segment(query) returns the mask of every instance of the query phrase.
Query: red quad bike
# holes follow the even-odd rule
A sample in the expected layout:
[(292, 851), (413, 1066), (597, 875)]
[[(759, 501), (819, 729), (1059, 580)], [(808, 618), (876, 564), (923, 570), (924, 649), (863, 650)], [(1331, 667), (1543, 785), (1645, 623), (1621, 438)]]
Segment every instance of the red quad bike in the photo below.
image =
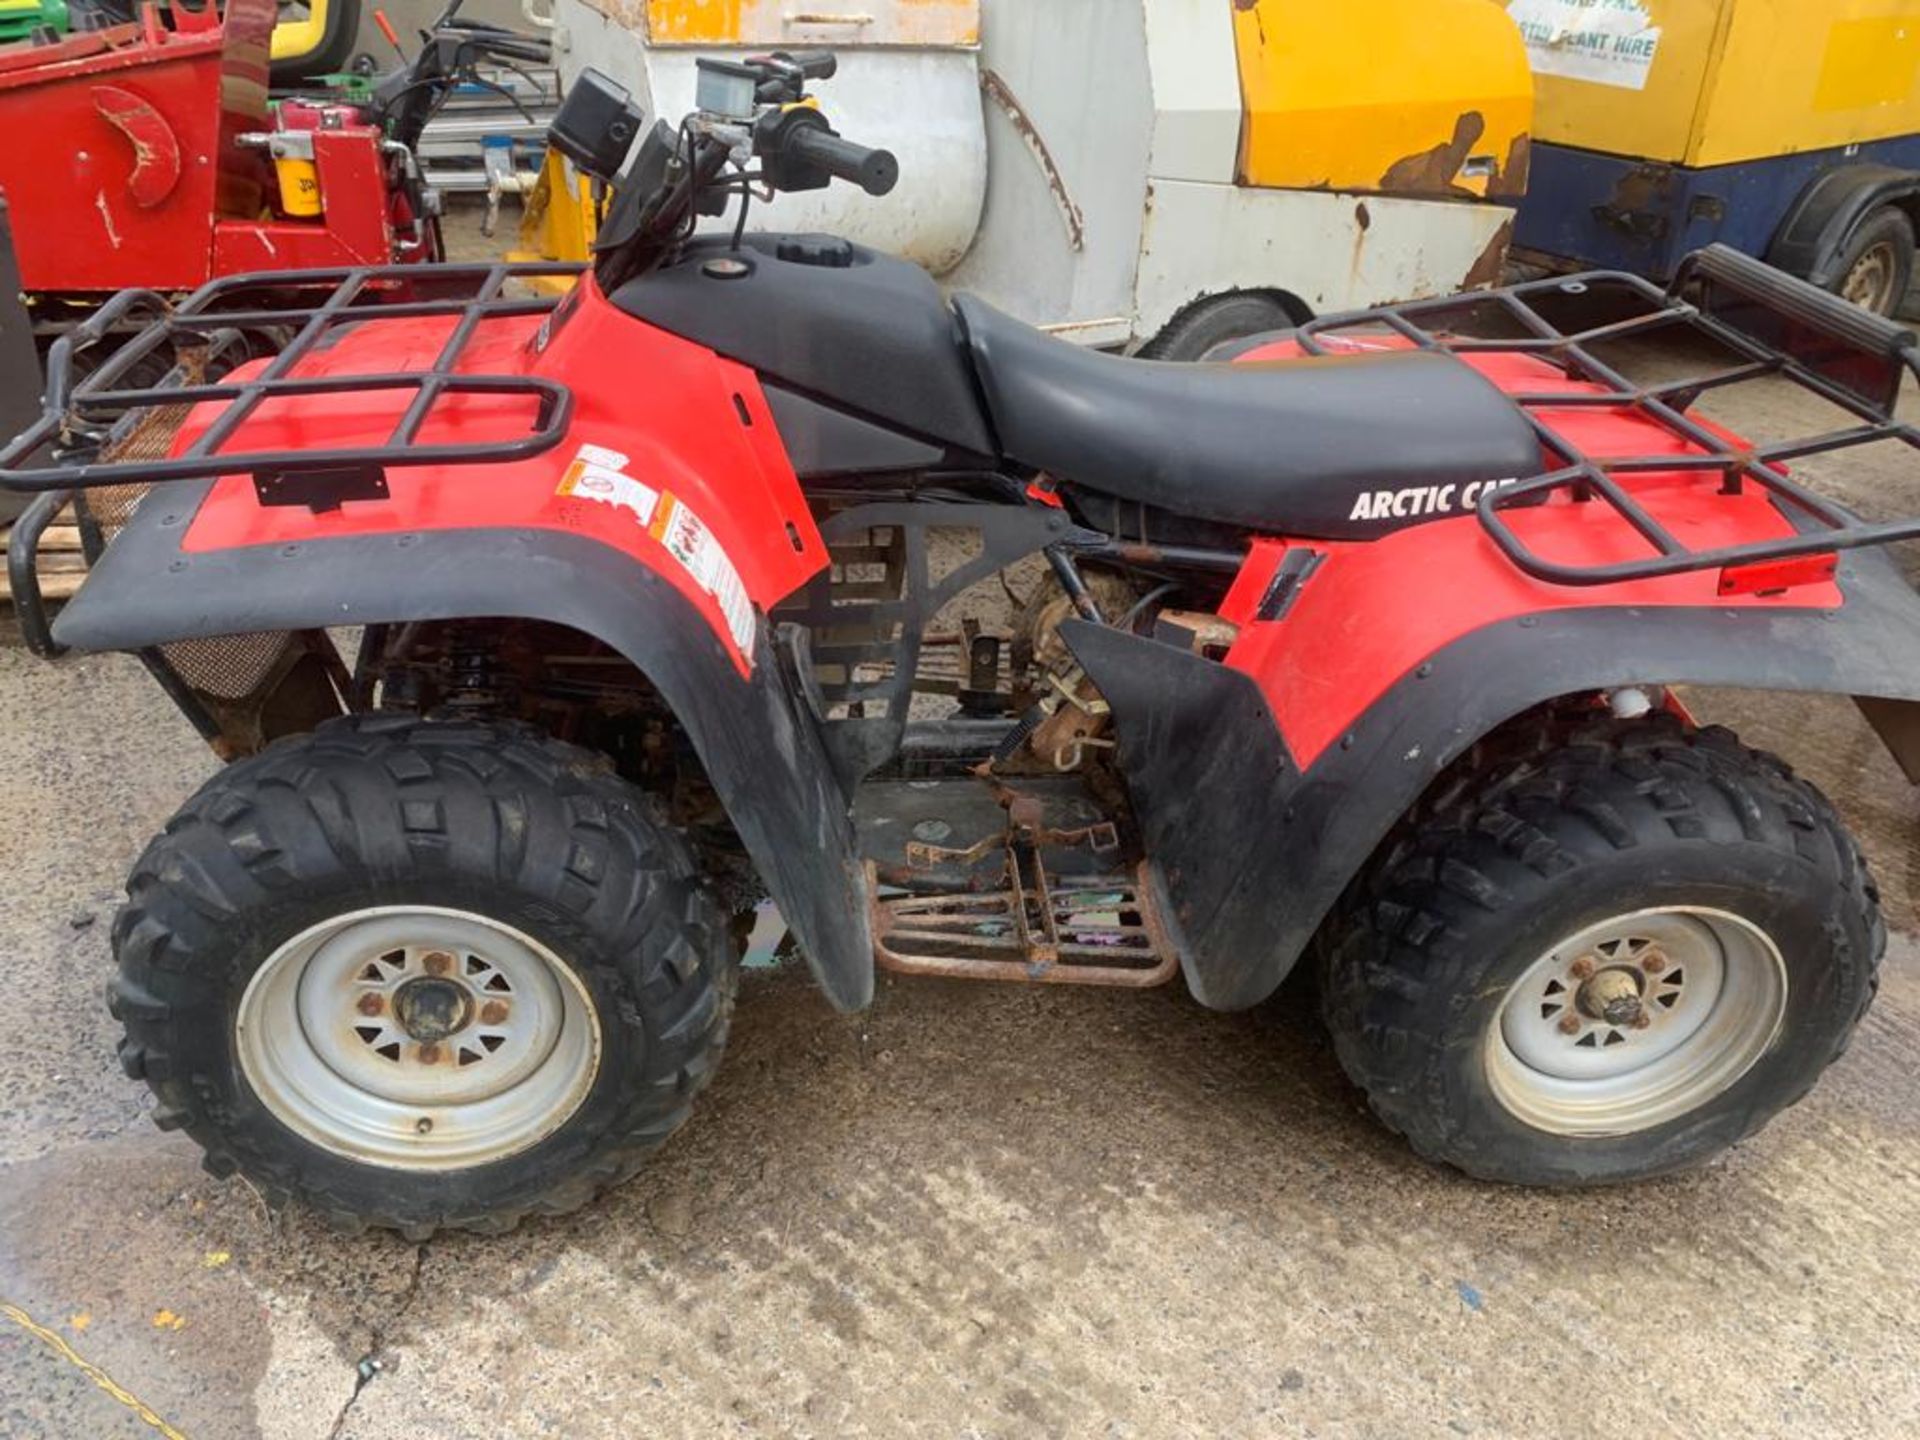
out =
[[(630, 1173), (679, 1126), (718, 1062), (735, 998), (739, 919), (770, 897), (835, 1007), (869, 1004), (877, 964), (903, 973), (1142, 987), (1181, 977), (1206, 1007), (1254, 1006), (1311, 952), (1340, 1062), (1423, 1156), (1490, 1179), (1555, 1186), (1629, 1180), (1699, 1164), (1801, 1096), (1846, 1043), (1873, 992), (1885, 935), (1862, 854), (1826, 799), (1779, 761), (1692, 722), (1667, 687), (1682, 682), (1852, 694), (1919, 769), (1920, 600), (1878, 546), (1920, 534), (1920, 520), (1868, 524), (1788, 473), (1869, 443), (1920, 444), (1890, 413), (1914, 336), (1727, 250), (1696, 255), (1673, 294), (1628, 275), (1592, 274), (1309, 323), (1209, 364), (1164, 364), (1086, 352), (935, 285), (914, 266), (825, 235), (692, 233), (733, 196), (850, 181), (884, 195), (893, 158), (837, 137), (804, 90), (832, 57), (775, 56), (705, 68), (695, 115), (647, 133), (625, 93), (591, 73), (573, 89), (552, 141), (611, 190), (596, 261), (558, 305), (516, 283), (562, 267), (359, 268), (214, 282), (173, 308), (124, 295), (58, 347), (44, 415), (0, 457), (7, 485), (39, 493), (27, 529), (72, 497), (86, 514), (94, 569), (52, 627), (30, 599), (22, 615), (34, 645), (136, 653), (230, 765), (192, 797), (135, 865), (113, 934), (124, 1066), (226, 1174), (354, 1225), (491, 1230), (578, 1205)], [(1725, 387), (1759, 380), (1829, 417), (1783, 441), (1749, 444), (1697, 414)], [(1715, 356), (1689, 379), (1630, 380), (1633, 346), (1657, 334)], [(271, 323), (294, 338), (212, 384), (193, 375), (241, 329)], [(949, 619), (963, 590), (1018, 591), (1009, 623)], [(146, 328), (77, 384), (71, 363), (107, 325)], [(163, 385), (124, 383), (146, 349), (183, 357)], [(31, 596), (31, 546), (14, 545), (16, 593)]]

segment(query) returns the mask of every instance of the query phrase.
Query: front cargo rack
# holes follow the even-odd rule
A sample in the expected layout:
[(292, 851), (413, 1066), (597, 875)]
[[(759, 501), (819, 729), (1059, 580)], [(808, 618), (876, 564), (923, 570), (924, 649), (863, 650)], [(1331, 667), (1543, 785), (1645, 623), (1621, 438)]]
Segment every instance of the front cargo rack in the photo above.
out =
[[(580, 265), (533, 262), (367, 267), (252, 274), (215, 279), (175, 305), (154, 290), (123, 290), (50, 347), (41, 418), (0, 450), (0, 489), (40, 493), (237, 474), (294, 475), (375, 467), (483, 464), (527, 458), (554, 447), (565, 436), (574, 398), (566, 385), (539, 375), (464, 373), (458, 363), (484, 320), (549, 313), (560, 302), (555, 294), (507, 294), (513, 283), (580, 274)], [(224, 450), (244, 423), (270, 400), (373, 391), (411, 392), (411, 398), (384, 443), (346, 449)], [(300, 376), (291, 373), (346, 328), (369, 320), (432, 317), (455, 320), (432, 363), (415, 369)], [(526, 396), (535, 403), (526, 433), (461, 443), (418, 443), (423, 428), (443, 401), (461, 395)], [(207, 402), (225, 402), (201, 434), (179, 454), (116, 453), (116, 445), (155, 413)], [(264, 336), (274, 357), (248, 379), (205, 378), (206, 369), (241, 359)], [(157, 384), (124, 383), (154, 369), (165, 369)], [(113, 347), (96, 366), (82, 369), (108, 340)]]
[[(387, 467), (474, 465), (529, 458), (557, 446), (566, 434), (574, 400), (568, 386), (542, 376), (464, 372), (458, 365), (484, 321), (551, 313), (562, 301), (550, 282), (579, 277), (580, 264), (528, 262), (364, 267), (250, 274), (218, 278), (176, 303), (152, 290), (121, 291), (48, 349), (43, 409), (34, 424), (0, 448), (0, 489), (38, 496), (11, 528), (7, 552), (9, 590), (25, 641), (36, 654), (57, 654), (35, 565), (39, 537), (71, 506), (86, 564), (92, 565), (149, 484), (250, 473), (264, 503), (303, 503), (327, 509), (341, 497), (384, 493)], [(248, 418), (276, 399), (373, 391), (403, 392), (411, 397), (382, 445), (265, 450), (226, 447)], [(438, 317), (453, 321), (431, 364), (407, 370), (295, 375), (299, 363), (335, 342), (344, 328), (372, 320)], [(476, 395), (527, 397), (529, 421), (516, 433), (457, 443), (418, 443), (421, 434), (445, 400)], [(204, 430), (177, 455), (171, 437), (193, 405), (223, 402)], [(246, 380), (220, 373), (264, 353), (272, 357)], [(549, 293), (514, 293), (544, 280)]]
[[(1323, 356), (1384, 327), (1414, 347), (1465, 356), (1524, 355), (1546, 362), (1586, 388), (1510, 393), (1539, 438), (1549, 469), (1481, 492), (1476, 515), (1504, 554), (1524, 573), (1553, 584), (1587, 587), (1718, 568), (1726, 575), (1771, 562), (1799, 561), (1920, 537), (1920, 516), (1871, 523), (1792, 477), (1784, 462), (1892, 441), (1920, 449), (1920, 432), (1893, 417), (1903, 378), (1918, 373), (1915, 332), (1718, 243), (1687, 257), (1666, 290), (1628, 272), (1598, 272), (1535, 280), (1491, 290), (1309, 320), (1294, 333), (1302, 352)], [(1755, 485), (1772, 499), (1796, 534), (1703, 550), (1684, 545), (1631, 488), (1631, 476), (1696, 472), (1729, 496)], [(1857, 421), (1768, 444), (1748, 445), (1687, 412), (1706, 393), (1771, 376), (1794, 383)], [(1516, 532), (1507, 514), (1560, 496), (1608, 505), (1654, 553), (1606, 564), (1569, 564), (1541, 555)], [(1684, 452), (1590, 455), (1547, 412), (1595, 409), (1634, 414), (1684, 446)], [(1734, 362), (1706, 373), (1646, 384), (1631, 379), (1597, 352), (1606, 345), (1653, 339), (1711, 344)]]

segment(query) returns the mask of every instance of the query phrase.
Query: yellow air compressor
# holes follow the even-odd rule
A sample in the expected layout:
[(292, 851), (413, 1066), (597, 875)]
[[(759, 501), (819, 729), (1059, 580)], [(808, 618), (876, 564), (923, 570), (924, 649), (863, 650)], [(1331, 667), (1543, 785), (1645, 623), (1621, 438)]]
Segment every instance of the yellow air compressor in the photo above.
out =
[(1911, 279), (1920, 209), (1920, 0), (1510, 0), (1506, 7), (1526, 46), (1538, 90), (1531, 184), (1517, 224), (1516, 246), (1556, 266), (1628, 268), (1664, 280), (1686, 253), (1715, 241), (1727, 243), (1885, 314), (1897, 307)]

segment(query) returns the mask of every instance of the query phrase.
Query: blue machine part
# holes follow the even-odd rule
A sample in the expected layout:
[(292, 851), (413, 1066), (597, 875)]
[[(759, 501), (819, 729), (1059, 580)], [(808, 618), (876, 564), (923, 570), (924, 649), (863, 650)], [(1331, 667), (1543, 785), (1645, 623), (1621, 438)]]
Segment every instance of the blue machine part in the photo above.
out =
[(1517, 216), (1514, 246), (1587, 268), (1625, 269), (1664, 281), (1685, 255), (1717, 240), (1764, 259), (1781, 225), (1807, 187), (1828, 170), (1866, 162), (1920, 172), (1920, 134), (1866, 144), (1701, 168), (1607, 154), (1544, 142), (1533, 145), (1528, 190)]

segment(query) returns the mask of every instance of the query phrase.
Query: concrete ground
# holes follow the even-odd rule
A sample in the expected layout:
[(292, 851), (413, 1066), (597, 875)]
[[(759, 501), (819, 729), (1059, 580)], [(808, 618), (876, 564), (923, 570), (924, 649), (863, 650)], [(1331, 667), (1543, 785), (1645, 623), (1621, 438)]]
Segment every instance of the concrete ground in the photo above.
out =
[[(1144, 994), (884, 979), (870, 1013), (842, 1018), (791, 968), (749, 974), (729, 1057), (691, 1124), (642, 1176), (581, 1214), (494, 1239), (339, 1238), (306, 1214), (269, 1215), (246, 1185), (207, 1178), (190, 1143), (151, 1129), (146, 1091), (121, 1077), (102, 998), (115, 893), (137, 849), (214, 763), (132, 660), (100, 656), (47, 665), (0, 644), (0, 941), (12, 1001), (0, 1007), (0, 1436), (391, 1437), (706, 1435), (1887, 1436), (1920, 1434), (1920, 946), (1915, 939), (1920, 804), (1847, 702), (1696, 694), (1698, 708), (1787, 756), (1828, 789), (1865, 838), (1896, 929), (1880, 999), (1849, 1053), (1803, 1104), (1706, 1170), (1628, 1189), (1568, 1195), (1489, 1187), (1422, 1164), (1371, 1120), (1292, 991), (1249, 1015), (1209, 1015), (1174, 987)], [(1887, 466), (1850, 478), (1861, 503), (1895, 503)]]

